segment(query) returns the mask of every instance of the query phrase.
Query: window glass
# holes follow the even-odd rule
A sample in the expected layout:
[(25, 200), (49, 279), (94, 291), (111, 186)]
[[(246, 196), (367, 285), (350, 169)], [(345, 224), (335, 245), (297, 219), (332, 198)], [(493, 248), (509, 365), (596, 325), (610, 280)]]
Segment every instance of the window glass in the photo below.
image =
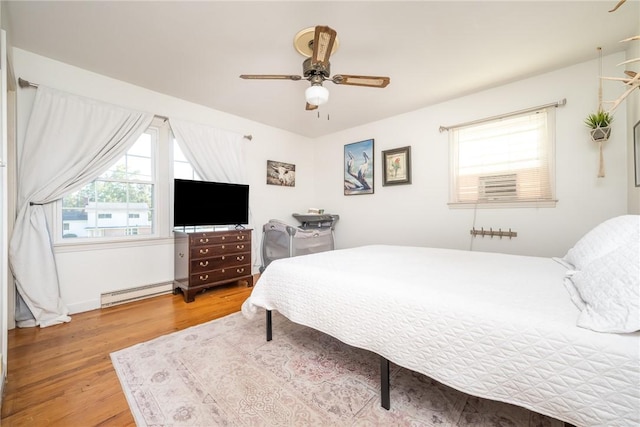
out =
[(174, 178), (180, 179), (201, 180), (201, 178), (193, 168), (189, 161), (185, 157), (176, 140), (174, 138), (173, 143), (173, 160), (174, 158), (173, 166)]
[(157, 118), (128, 151), (95, 180), (82, 188), (67, 195), (57, 203), (58, 217), (55, 244), (96, 243), (145, 239), (152, 237), (164, 238), (171, 237), (173, 205), (172, 182), (174, 178), (201, 180), (180, 149), (172, 134), (168, 121)]
[(451, 146), (451, 191), (450, 204), (518, 204), (525, 203), (554, 202), (553, 161), (554, 144), (553, 123), (553, 110), (542, 109), (540, 110), (453, 129), (450, 136)]
[(155, 184), (154, 171), (155, 133), (147, 130), (121, 158), (97, 179), (78, 190), (65, 196), (62, 201), (62, 239), (69, 239), (108, 237), (114, 238), (138, 235), (150, 235), (154, 233), (154, 213), (155, 209), (154, 192)]

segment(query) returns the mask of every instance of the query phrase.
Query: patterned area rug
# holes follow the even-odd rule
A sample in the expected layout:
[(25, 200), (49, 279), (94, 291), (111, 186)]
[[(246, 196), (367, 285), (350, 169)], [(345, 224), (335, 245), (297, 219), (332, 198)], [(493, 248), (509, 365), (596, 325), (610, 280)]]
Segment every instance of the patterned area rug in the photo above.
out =
[(264, 315), (248, 320), (238, 313), (124, 349), (110, 354), (137, 426), (458, 426), (491, 426), (562, 427), (561, 422), (512, 405), (476, 398), (457, 391), (416, 373), (391, 364), (391, 410), (380, 408), (379, 371), (379, 357), (370, 352), (351, 347), (325, 334), (293, 323), (274, 311), (274, 340), (266, 343)]

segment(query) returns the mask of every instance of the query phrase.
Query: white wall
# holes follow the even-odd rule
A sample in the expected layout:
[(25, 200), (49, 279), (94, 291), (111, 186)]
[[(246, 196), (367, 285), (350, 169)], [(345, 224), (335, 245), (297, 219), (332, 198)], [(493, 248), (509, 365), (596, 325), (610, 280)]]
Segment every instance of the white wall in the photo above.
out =
[[(261, 226), (272, 217), (294, 222), (291, 213), (300, 212), (313, 205), (313, 153), (311, 141), (307, 138), (258, 123), (148, 90), (87, 71), (19, 49), (14, 48), (12, 59), (15, 76), (64, 91), (164, 116), (179, 118), (253, 136), (248, 153), (248, 174), (250, 186), (250, 203), (253, 216), (254, 238), (257, 242), (261, 237)], [(171, 281), (173, 277), (173, 240), (168, 236), (142, 245), (109, 245), (105, 248), (87, 247), (56, 247), (56, 253), (62, 298), (73, 313), (98, 308), (101, 293), (143, 285)], [(266, 163), (268, 159), (296, 164), (296, 187), (285, 187), (266, 185)], [(22, 144), (35, 94), (34, 89), (18, 89), (17, 144)], [(254, 258), (254, 265), (259, 265), (259, 259)]]
[[(337, 245), (342, 248), (377, 243), (468, 249), (473, 241), (473, 250), (493, 251), (541, 256), (562, 256), (579, 237), (602, 220), (627, 212), (627, 130), (625, 104), (617, 109), (612, 135), (604, 150), (606, 178), (598, 178), (598, 146), (591, 141), (583, 119), (597, 109), (598, 63), (594, 60), (510, 84), (320, 138), (315, 142), (317, 206), (328, 212), (339, 214), (341, 218), (336, 228)], [(567, 105), (556, 110), (556, 190), (558, 201), (556, 208), (482, 209), (451, 209), (447, 206), (449, 183), (448, 133), (439, 133), (439, 126), (446, 126), (554, 102), (567, 98)], [(375, 191), (373, 195), (344, 196), (342, 188), (343, 176), (343, 145), (370, 138), (375, 139)], [(411, 145), (412, 165), (412, 185), (382, 187), (381, 151)], [(469, 233), (476, 215), (475, 228), (511, 229), (519, 234), (515, 239), (481, 238), (471, 239)], [(614, 66), (625, 59), (623, 53), (603, 57), (604, 75), (615, 75), (621, 71)], [(622, 90), (622, 85), (613, 82), (604, 84), (604, 99), (615, 99)]]

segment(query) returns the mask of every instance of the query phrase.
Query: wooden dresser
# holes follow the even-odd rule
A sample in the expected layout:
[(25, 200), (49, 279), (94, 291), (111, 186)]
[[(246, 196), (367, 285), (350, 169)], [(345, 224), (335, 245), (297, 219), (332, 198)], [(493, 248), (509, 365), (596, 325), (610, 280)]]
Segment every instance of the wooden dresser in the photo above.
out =
[(251, 229), (239, 230), (200, 232), (187, 233), (175, 231), (175, 274), (172, 293), (177, 294), (179, 290), (183, 293), (185, 302), (193, 302), (197, 293), (208, 288), (237, 281), (246, 281), (248, 286), (253, 286), (251, 251)]

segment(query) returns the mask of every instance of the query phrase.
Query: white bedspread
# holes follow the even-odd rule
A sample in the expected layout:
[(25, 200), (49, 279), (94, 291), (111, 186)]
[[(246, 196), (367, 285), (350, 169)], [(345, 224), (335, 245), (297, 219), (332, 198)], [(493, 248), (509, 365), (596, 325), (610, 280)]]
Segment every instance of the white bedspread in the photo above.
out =
[(293, 321), (327, 333), (351, 345), (372, 351), (399, 365), (414, 370), (469, 394), (510, 403), (581, 426), (640, 426), (640, 334), (609, 334), (593, 332), (576, 326), (578, 312), (563, 285), (566, 268), (552, 259), (501, 254), (400, 246), (366, 246), (274, 261), (261, 276), (241, 311), (251, 318), (259, 307), (277, 311)]

